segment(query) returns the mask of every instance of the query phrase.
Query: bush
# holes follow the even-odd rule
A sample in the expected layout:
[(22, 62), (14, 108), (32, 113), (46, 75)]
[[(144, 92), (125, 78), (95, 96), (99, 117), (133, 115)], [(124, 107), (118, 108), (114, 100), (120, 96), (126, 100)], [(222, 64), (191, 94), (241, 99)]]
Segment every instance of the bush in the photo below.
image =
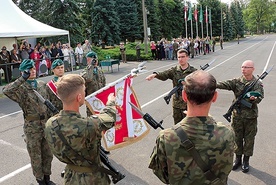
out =
[[(104, 60), (106, 60), (106, 56), (110, 56), (110, 58), (115, 59), (120, 59), (121, 61), (121, 56), (119, 47), (118, 45), (113, 48), (108, 46), (104, 49), (100, 48), (102, 47), (98, 47), (94, 46), (92, 51), (96, 52), (98, 57), (99, 61)], [(126, 49), (126, 57), (127, 61), (136, 61), (137, 59), (136, 54), (136, 50), (135, 48), (137, 44), (132, 42), (133, 43), (128, 43), (125, 45)], [(141, 57), (140, 55), (141, 60), (152, 60), (150, 49), (149, 45), (148, 47), (148, 54), (146, 55), (144, 51), (145, 49), (144, 44), (140, 44), (141, 50)]]

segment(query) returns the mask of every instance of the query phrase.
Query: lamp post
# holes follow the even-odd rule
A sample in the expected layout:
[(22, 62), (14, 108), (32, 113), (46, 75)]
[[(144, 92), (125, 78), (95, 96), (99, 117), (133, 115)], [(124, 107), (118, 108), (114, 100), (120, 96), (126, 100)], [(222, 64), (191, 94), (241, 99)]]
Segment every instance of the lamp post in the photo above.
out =
[(143, 20), (144, 36), (145, 52), (145, 54), (148, 54), (148, 41), (147, 26), (147, 14), (145, 6), (145, 0), (142, 0), (142, 6)]
[(223, 19), (222, 6), (222, 2), (220, 0), (221, 12), (221, 38), (223, 38)]

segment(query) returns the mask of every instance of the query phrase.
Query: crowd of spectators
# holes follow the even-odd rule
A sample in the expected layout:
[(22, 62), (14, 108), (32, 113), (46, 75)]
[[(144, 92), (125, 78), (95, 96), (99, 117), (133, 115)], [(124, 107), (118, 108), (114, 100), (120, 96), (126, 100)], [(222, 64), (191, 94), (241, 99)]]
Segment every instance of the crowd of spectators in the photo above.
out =
[(30, 59), (34, 60), (37, 73), (37, 77), (41, 76), (45, 76), (51, 73), (51, 65), (54, 60), (58, 58), (62, 60), (68, 64), (65, 70), (68, 71), (70, 70), (72, 66), (78, 68), (82, 66), (83, 60), (83, 55), (89, 52), (92, 48), (88, 40), (86, 40), (82, 43), (78, 43), (76, 47), (72, 48), (69, 44), (62, 44), (61, 42), (53, 43), (49, 46), (45, 46), (38, 42), (34, 47), (24, 39), (20, 44), (13, 44), (13, 49), (9, 51), (6, 46), (2, 46), (0, 54), (0, 71), (4, 72), (6, 84), (12, 80), (13, 75), (12, 71), (17, 68), (19, 68), (20, 63), (25, 59)]
[(215, 49), (216, 41), (214, 37), (211, 40), (209, 36), (205, 37), (207, 38), (201, 38), (197, 37), (196, 39), (186, 38), (176, 38), (171, 40), (164, 39), (164, 38), (157, 42), (153, 41), (150, 42), (150, 47), (152, 55), (152, 58), (156, 60), (172, 60), (177, 59), (177, 51), (180, 49), (185, 49), (188, 51), (190, 59), (200, 55), (204, 55), (209, 54), (211, 51), (215, 53)]

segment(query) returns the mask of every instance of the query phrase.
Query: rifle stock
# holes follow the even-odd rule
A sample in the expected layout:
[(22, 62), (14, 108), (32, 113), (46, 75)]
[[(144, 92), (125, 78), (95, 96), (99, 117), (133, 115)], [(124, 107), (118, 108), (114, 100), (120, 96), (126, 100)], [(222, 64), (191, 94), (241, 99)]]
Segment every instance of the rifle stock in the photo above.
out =
[(179, 91), (182, 87), (179, 85), (175, 86), (164, 98), (165, 102), (168, 104), (169, 104), (171, 97), (173, 94), (176, 94), (177, 97), (178, 95), (177, 91), (178, 93), (178, 89)]

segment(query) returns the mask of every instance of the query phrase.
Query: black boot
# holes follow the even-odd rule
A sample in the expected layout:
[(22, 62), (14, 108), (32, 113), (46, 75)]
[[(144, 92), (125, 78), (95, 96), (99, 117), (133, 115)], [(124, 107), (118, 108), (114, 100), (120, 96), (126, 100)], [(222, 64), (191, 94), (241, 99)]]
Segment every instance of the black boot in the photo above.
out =
[(243, 173), (247, 173), (249, 170), (249, 157), (251, 156), (244, 156), (243, 161), (242, 167), (242, 171)]
[(45, 181), (43, 180), (45, 179), (41, 180), (36, 179), (36, 180), (38, 183), (38, 185), (46, 185)]
[(50, 181), (50, 175), (44, 175), (44, 180), (46, 185), (56, 185), (54, 182)]
[(233, 164), (232, 170), (234, 170), (238, 169), (239, 166), (241, 166), (241, 160), (242, 156), (240, 155), (236, 155), (236, 158)]

